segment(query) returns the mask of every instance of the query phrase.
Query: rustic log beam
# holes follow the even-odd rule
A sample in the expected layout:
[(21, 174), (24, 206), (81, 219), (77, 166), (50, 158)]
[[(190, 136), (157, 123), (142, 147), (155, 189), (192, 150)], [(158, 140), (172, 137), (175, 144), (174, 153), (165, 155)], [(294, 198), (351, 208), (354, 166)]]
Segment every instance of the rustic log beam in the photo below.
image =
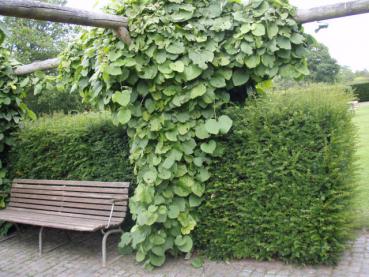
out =
[[(121, 27), (127, 26), (127, 19), (123, 17), (98, 13), (92, 13), (84, 11), (42, 3), (34, 1), (18, 0), (1, 0), (0, 5), (0, 14), (5, 15), (23, 17), (37, 19), (41, 19), (41, 16), (35, 16), (44, 13), (42, 20), (46, 20), (67, 23), (91, 26), (113, 28), (119, 37), (125, 42), (129, 44), (131, 40), (128, 31)], [(296, 21), (303, 24), (316, 21), (355, 15), (369, 13), (369, 0), (357, 0), (348, 2), (322, 6), (309, 9), (297, 9)], [(38, 62), (18, 67), (15, 74), (20, 75), (31, 73), (40, 70), (45, 70), (57, 67), (56, 59), (51, 59), (52, 61), (47, 60), (43, 62)], [(50, 11), (44, 9), (40, 8), (43, 12), (41, 13), (38, 8), (44, 6), (54, 9), (54, 15), (44, 15)], [(58, 16), (58, 9), (59, 8), (65, 16)], [(29, 8), (34, 5), (36, 12)], [(243, 0), (244, 4), (248, 4), (249, 0)], [(27, 3), (19, 8), (19, 3)], [(18, 12), (12, 11), (14, 9), (21, 10)], [(83, 20), (78, 18), (80, 17), (86, 18)], [(91, 16), (96, 14), (100, 16)], [(67, 10), (71, 11), (69, 14)]]
[(351, 1), (316, 7), (308, 9), (298, 9), (295, 19), (300, 23), (304, 24), (305, 23), (313, 22), (317, 21), (343, 17), (357, 15), (367, 13), (369, 13), (369, 0), (354, 0), (356, 1)]
[(80, 25), (115, 29), (121, 27), (127, 27), (128, 23), (128, 19), (125, 17), (97, 12), (93, 12), (62, 6), (54, 5), (42, 2), (29, 0), (0, 0), (0, 15), (9, 16), (32, 19)]
[(24, 75), (32, 73), (36, 71), (53, 69), (54, 68), (58, 67), (58, 66), (60, 63), (60, 59), (58, 58), (52, 58), (54, 59), (49, 59), (42, 61), (35, 62), (27, 65), (23, 65), (16, 68), (14, 72), (15, 72), (16, 75)]

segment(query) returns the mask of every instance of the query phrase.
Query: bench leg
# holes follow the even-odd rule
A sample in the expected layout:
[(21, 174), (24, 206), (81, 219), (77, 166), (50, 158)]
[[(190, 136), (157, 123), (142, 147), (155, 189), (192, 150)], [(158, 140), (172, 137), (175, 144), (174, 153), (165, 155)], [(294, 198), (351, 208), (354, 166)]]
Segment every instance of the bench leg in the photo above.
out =
[(104, 237), (103, 235), (102, 244), (102, 266), (105, 267), (106, 265), (106, 242), (109, 235), (116, 233), (122, 233), (124, 232), (120, 229), (113, 229), (106, 232), (103, 231)]
[(40, 227), (39, 236), (39, 256), (42, 256), (43, 248), (43, 243), (42, 239), (43, 237), (43, 233), (44, 227)]

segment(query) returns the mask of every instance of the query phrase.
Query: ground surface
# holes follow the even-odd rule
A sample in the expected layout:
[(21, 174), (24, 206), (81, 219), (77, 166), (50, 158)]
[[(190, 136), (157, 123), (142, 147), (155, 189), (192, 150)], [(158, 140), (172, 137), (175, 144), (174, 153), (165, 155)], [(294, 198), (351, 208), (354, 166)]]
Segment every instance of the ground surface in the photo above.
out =
[[(111, 247), (108, 253), (108, 264), (106, 268), (102, 268), (100, 264), (101, 253), (100, 249), (101, 235), (97, 233), (92, 234), (72, 233), (72, 242), (46, 254), (41, 257), (38, 256), (37, 237), (37, 229), (28, 229), (23, 237), (14, 238), (0, 243), (0, 277), (42, 276), (59, 276), (63, 277), (80, 276), (109, 276), (158, 276), (195, 277), (199, 276), (220, 277), (226, 277), (236, 276), (243, 277), (250, 276), (281, 277), (285, 276), (298, 277), (308, 277), (312, 276), (321, 277), (328, 276), (337, 277), (341, 276), (350, 277), (369, 277), (369, 231), (362, 231), (357, 239), (347, 251), (337, 267), (296, 267), (277, 262), (258, 262), (251, 260), (245, 260), (226, 263), (206, 262), (202, 269), (194, 269), (189, 262), (182, 259), (173, 259), (167, 262), (164, 267), (148, 272), (134, 262), (134, 256), (119, 256), (116, 248), (118, 236), (112, 237), (109, 244)], [(57, 245), (65, 239), (64, 234), (53, 230), (46, 232), (45, 251)]]
[(356, 196), (354, 203), (357, 217), (356, 222), (357, 228), (369, 228), (369, 102), (360, 103), (359, 109), (355, 112), (355, 116), (354, 121), (358, 128), (358, 165), (359, 169), (358, 176), (358, 188)]

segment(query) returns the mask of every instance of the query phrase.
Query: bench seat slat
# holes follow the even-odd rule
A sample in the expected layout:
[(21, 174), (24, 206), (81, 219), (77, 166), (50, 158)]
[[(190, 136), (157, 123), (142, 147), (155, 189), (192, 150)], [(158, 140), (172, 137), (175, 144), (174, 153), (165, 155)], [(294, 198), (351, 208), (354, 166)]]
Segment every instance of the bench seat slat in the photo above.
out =
[[(5, 221), (40, 226), (62, 229), (84, 231), (94, 231), (103, 228), (108, 223), (100, 220), (85, 219), (81, 218), (71, 218), (66, 216), (54, 215), (49, 215), (20, 211), (13, 211), (10, 209), (0, 211), (0, 219)], [(112, 224), (117, 224), (116, 222)]]
[[(106, 210), (107, 211), (96, 210), (86, 209), (82, 209), (63, 207), (54, 206), (40, 205), (30, 204), (24, 203), (10, 202), (8, 206), (11, 207), (27, 208), (29, 209), (55, 211), (62, 212), (66, 212), (79, 214), (98, 215), (109, 217), (110, 215), (110, 211)], [(121, 217), (122, 212), (113, 211), (113, 217)], [(124, 211), (126, 210), (126, 207), (123, 207)]]
[(116, 194), (93, 193), (85, 192), (66, 192), (62, 191), (42, 190), (37, 190), (33, 189), (33, 190), (28, 189), (16, 188), (12, 188), (11, 192), (30, 194), (39, 195), (37, 194), (48, 195), (62, 196), (81, 197), (91, 198), (104, 199), (112, 199), (120, 197), (122, 195), (127, 195), (128, 193), (128, 189), (126, 193)]
[(68, 192), (66, 191), (77, 192), (88, 192), (103, 193), (120, 194), (124, 194), (128, 192), (126, 188), (104, 188), (76, 186), (63, 186), (41, 185), (34, 185), (15, 183), (14, 185), (13, 183), (13, 188), (27, 189), (32, 190), (32, 189), (39, 190), (63, 191)]
[[(83, 214), (79, 214), (63, 212), (54, 211), (42, 210), (32, 210), (31, 212), (38, 214), (56, 215), (69, 217), (87, 219), (94, 219), (98, 220), (107, 221), (109, 217), (104, 216), (94, 215)], [(30, 210), (26, 208), (10, 207), (9, 207), (5, 210), (10, 210), (26, 212), (30, 212)], [(118, 222), (122, 223), (124, 218), (126, 214), (126, 212), (121, 212), (122, 218), (120, 218), (112, 217), (112, 222)]]
[[(100, 204), (106, 204), (111, 205), (111, 199), (102, 199), (87, 197), (84, 198), (80, 197), (71, 197), (50, 195), (34, 194), (28, 194), (22, 193), (14, 192), (13, 191), (12, 196), (16, 198), (37, 199), (44, 200), (61, 201), (79, 203)], [(125, 199), (125, 201), (119, 202), (115, 203), (119, 205), (123, 202), (123, 205), (127, 205), (128, 195), (122, 195), (117, 198), (121, 199)]]
[(123, 188), (128, 188), (129, 186), (129, 182), (111, 182), (89, 181), (84, 181), (62, 180), (44, 180), (22, 179), (15, 179), (14, 178), (13, 183), (32, 184), (53, 185), (60, 185), (81, 186), (102, 187), (120, 188), (125, 187)]
[[(11, 202), (18, 203), (23, 203), (40, 205), (59, 206), (77, 208), (96, 210), (100, 210), (109, 211), (110, 213), (112, 205), (110, 204), (105, 205), (93, 204), (86, 203), (66, 202), (64, 200), (62, 204), (61, 202), (63, 201), (53, 201), (34, 199), (20, 198), (14, 197), (12, 196), (10, 200)], [(117, 211), (124, 211), (126, 210), (125, 205), (119, 204), (119, 202), (118, 201), (114, 208)]]

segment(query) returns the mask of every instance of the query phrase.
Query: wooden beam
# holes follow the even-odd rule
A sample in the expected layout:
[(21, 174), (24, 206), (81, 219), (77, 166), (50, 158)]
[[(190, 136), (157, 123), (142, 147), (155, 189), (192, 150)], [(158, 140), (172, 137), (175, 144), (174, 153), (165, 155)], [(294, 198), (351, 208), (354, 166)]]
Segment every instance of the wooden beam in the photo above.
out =
[(312, 9), (298, 9), (295, 17), (298, 22), (303, 23), (316, 22), (314, 21), (324, 20), (343, 17), (362, 14), (369, 13), (369, 0), (356, 0), (352, 1), (323, 6), (311, 8)]
[(64, 23), (107, 28), (111, 28), (115, 29), (121, 27), (127, 27), (128, 23), (128, 19), (126, 17), (101, 13), (97, 12), (93, 12), (61, 6), (46, 3), (37, 1), (25, 0), (0, 0), (0, 15), (40, 20)]
[(32, 73), (36, 71), (53, 69), (54, 68), (58, 67), (58, 66), (60, 63), (60, 59), (58, 58), (52, 58), (54, 59), (49, 59), (42, 61), (32, 63), (27, 65), (23, 65), (16, 68), (15, 70), (15, 74), (18, 75), (23, 75)]
[[(91, 26), (113, 28), (120, 38), (128, 44), (130, 43), (130, 39), (128, 31), (122, 27), (127, 26), (127, 18), (113, 15), (109, 15), (98, 13), (92, 13), (84, 11), (42, 3), (34, 1), (16, 0), (0, 0), (0, 14), (5, 15), (22, 17), (52, 21)], [(295, 19), (300, 23), (307, 23), (316, 21), (355, 15), (369, 13), (369, 0), (356, 0), (348, 2), (322, 6), (309, 9), (298, 9)], [(18, 67), (15, 74), (20, 75), (31, 73), (40, 70), (45, 70), (57, 67), (56, 59), (51, 59), (51, 61), (47, 60), (43, 62), (38, 62)], [(244, 0), (244, 4), (248, 4), (249, 0)], [(53, 14), (46, 15), (52, 10)], [(26, 3), (23, 6), (19, 3)], [(63, 16), (59, 15), (60, 12)]]

